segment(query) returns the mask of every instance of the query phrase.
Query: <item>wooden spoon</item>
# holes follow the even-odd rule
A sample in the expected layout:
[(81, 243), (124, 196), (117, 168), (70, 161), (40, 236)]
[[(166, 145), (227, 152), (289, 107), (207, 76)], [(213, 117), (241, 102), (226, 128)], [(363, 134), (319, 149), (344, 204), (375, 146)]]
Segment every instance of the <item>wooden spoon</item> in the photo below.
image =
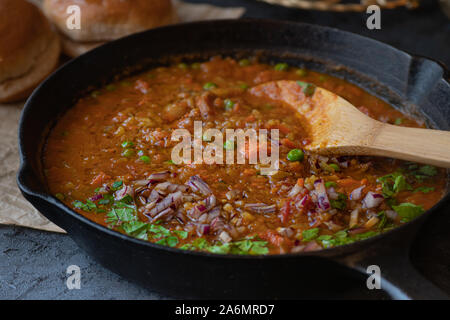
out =
[(388, 124), (372, 119), (361, 112), (349, 102), (335, 94), (322, 88), (301, 82), (291, 81), (276, 81), (259, 85), (250, 89), (249, 93), (256, 96), (269, 98), (275, 102), (279, 102), (289, 105), (299, 111), (298, 116), (308, 134), (311, 141), (304, 149), (326, 155), (359, 155), (382, 156), (435, 165), (441, 167), (450, 168), (450, 132), (427, 129), (402, 127)]

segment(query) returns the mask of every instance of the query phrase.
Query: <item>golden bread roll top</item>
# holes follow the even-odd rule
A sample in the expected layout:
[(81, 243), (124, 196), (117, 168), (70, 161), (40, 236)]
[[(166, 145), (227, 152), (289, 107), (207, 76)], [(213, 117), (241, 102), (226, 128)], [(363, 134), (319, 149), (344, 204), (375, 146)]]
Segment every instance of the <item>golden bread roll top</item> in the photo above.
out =
[[(43, 6), (44, 12), (65, 36), (70, 39), (81, 42), (102, 42), (112, 40), (137, 32), (156, 27), (172, 23), (177, 19), (170, 0), (45, 0)], [(67, 21), (73, 14), (67, 12), (67, 8), (72, 5), (79, 5), (81, 16), (81, 29), (76, 29), (70, 30), (67, 26)]]
[(59, 39), (44, 16), (36, 6), (24, 0), (0, 0), (0, 102), (8, 102), (24, 98), (27, 94), (55, 68), (59, 58), (60, 50)]

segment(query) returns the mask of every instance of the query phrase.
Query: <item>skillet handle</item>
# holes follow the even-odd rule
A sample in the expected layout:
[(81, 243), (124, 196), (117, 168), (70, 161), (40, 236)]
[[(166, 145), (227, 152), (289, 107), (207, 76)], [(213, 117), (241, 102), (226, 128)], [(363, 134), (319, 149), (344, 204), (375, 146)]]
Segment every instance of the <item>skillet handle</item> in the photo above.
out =
[(450, 299), (449, 295), (435, 285), (419, 273), (419, 271), (411, 264), (409, 256), (409, 250), (405, 250), (401, 252), (398, 251), (387, 254), (383, 251), (381, 255), (359, 256), (352, 256), (345, 258), (341, 262), (351, 268), (360, 272), (369, 277), (372, 273), (367, 271), (369, 266), (375, 265), (380, 268), (381, 280), (381, 289), (385, 290), (393, 299), (402, 300), (446, 300)]

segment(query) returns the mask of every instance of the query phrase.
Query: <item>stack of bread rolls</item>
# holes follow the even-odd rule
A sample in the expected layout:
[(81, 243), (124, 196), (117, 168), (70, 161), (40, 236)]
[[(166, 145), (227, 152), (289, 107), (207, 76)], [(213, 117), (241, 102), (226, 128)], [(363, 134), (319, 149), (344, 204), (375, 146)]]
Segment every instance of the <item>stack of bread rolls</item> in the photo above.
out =
[[(61, 37), (64, 52), (68, 55), (74, 57), (86, 52), (105, 42), (109, 41), (134, 33), (164, 25), (173, 23), (176, 19), (170, 0), (53, 0), (44, 0), (43, 6), (43, 10), (47, 17), (55, 24)], [(69, 29), (67, 26), (67, 20), (71, 14), (67, 12), (67, 8), (72, 5), (78, 5), (81, 13), (80, 29)]]
[[(26, 98), (36, 86), (58, 66), (61, 50), (70, 57), (75, 57), (88, 51), (106, 42), (134, 33), (175, 22), (176, 18), (172, 5), (171, 0), (43, 0), (42, 5), (43, 14), (37, 6), (26, 0), (0, 0), (0, 103), (17, 101)], [(68, 6), (78, 6), (80, 15), (80, 28), (69, 28), (67, 21), (72, 14)]]

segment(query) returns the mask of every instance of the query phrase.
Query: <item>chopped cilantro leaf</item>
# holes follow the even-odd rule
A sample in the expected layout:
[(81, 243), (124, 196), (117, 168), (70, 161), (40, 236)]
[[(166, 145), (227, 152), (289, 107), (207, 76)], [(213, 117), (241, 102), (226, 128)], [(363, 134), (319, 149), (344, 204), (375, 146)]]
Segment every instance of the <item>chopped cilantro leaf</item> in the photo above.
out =
[(331, 199), (330, 202), (331, 207), (337, 209), (343, 210), (346, 208), (347, 202), (346, 204), (347, 197), (346, 195), (342, 193), (338, 193), (338, 199), (335, 200)]
[(392, 206), (393, 210), (398, 213), (398, 215), (402, 218), (401, 221), (403, 222), (407, 222), (412, 220), (422, 214), (424, 211), (423, 207), (410, 203), (401, 203), (400, 205), (396, 206)]
[(230, 245), (227, 243), (223, 244), (210, 246), (207, 248), (207, 251), (214, 253), (221, 254), (226, 254), (230, 252)]
[(173, 236), (169, 236), (165, 238), (166, 240), (166, 244), (170, 247), (175, 247), (177, 245), (179, 241), (177, 237)]
[(302, 233), (303, 241), (309, 241), (314, 239), (317, 238), (317, 237), (319, 233), (319, 229), (317, 228), (311, 228), (313, 229), (308, 229), (303, 231)]
[(123, 184), (123, 181), (115, 181), (112, 186), (112, 190), (115, 191), (121, 188)]
[(428, 193), (434, 191), (435, 189), (434, 187), (430, 187), (422, 186), (417, 188), (413, 191), (414, 193), (419, 192)]
[(423, 165), (425, 166), (421, 166), (418, 171), (421, 174), (427, 176), (435, 176), (437, 174), (437, 170), (436, 167), (428, 165)]
[(173, 233), (177, 235), (180, 239), (186, 239), (188, 236), (188, 232), (186, 231), (179, 230), (175, 230)]

